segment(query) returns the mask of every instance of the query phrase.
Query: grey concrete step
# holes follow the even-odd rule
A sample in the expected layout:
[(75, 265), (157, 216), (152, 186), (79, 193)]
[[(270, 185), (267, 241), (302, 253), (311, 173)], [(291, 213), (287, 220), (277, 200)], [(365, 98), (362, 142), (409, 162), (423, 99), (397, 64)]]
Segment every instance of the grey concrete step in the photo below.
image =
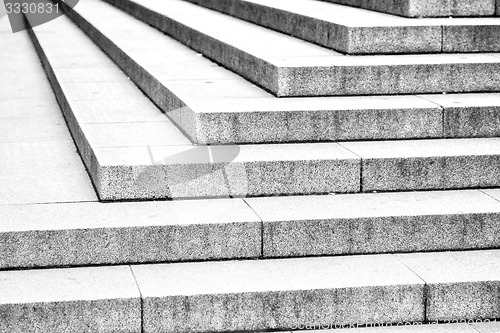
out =
[[(484, 137), (500, 135), (500, 93), (415, 96), (393, 96), (276, 98), (233, 73), (194, 53), (179, 43), (121, 12), (104, 5), (99, 11), (112, 16), (116, 24), (129, 27), (127, 34), (115, 28), (106, 21), (99, 21), (99, 32), (92, 29), (93, 35), (105, 34), (95, 40), (122, 69), (196, 144), (256, 143), (387, 139)], [(87, 60), (73, 63), (70, 69), (65, 61), (51, 61), (51, 65), (62, 81), (109, 81), (110, 75), (96, 69), (89, 71)], [(56, 48), (57, 54), (70, 42), (74, 46), (66, 51), (68, 58), (81, 57), (78, 50), (84, 47), (90, 55), (93, 49), (97, 55), (92, 59), (94, 67), (109, 67), (111, 62), (100, 55), (102, 51), (81, 38), (74, 36), (68, 41), (50, 35), (45, 38), (49, 44), (46, 49)], [(116, 121), (129, 116), (116, 114)], [(70, 25), (63, 28), (77, 30)], [(88, 112), (81, 115), (88, 118)], [(106, 109), (117, 103), (113, 102)]]
[[(63, 331), (68, 332), (92, 331), (97, 332), (217, 332), (287, 330), (309, 327), (327, 327), (335, 325), (419, 323), (423, 322), (494, 319), (499, 317), (500, 250), (491, 251), (416, 253), (400, 255), (379, 255), (192, 263), (37, 270), (0, 272), (0, 310), (3, 315), (0, 324), (2, 332), (18, 333)], [(473, 325), (479, 329), (490, 329), (496, 326)]]
[(422, 19), (411, 19), (313, 0), (295, 0), (291, 1), (273, 0), (186, 0), (188, 1), (278, 31), (348, 54), (392, 54), (458, 52), (498, 52), (500, 48), (498, 37), (500, 30), (500, 18)]
[(0, 270), (24, 268), (195, 261), (252, 258), (277, 258), (307, 256), (459, 250), (500, 248), (500, 189), (482, 191), (476, 190), (442, 191), (283, 197), (235, 199), (189, 200), (166, 202), (89, 203), (58, 203), (39, 205), (10, 205), (0, 206), (2, 221), (0, 225)]
[[(33, 39), (80, 153), (92, 178), (101, 200), (214, 197), (342, 192), (359, 192), (359, 178), (360, 161), (358, 157), (336, 143), (272, 145), (255, 145), (195, 146), (156, 108), (117, 67), (94, 67), (97, 71), (106, 70), (104, 81), (78, 80), (52, 69), (52, 63), (67, 62), (68, 58), (58, 56), (58, 48), (47, 47), (54, 41), (55, 32), (66, 42), (71, 44), (76, 28), (64, 17), (31, 30)], [(130, 115), (132, 122), (115, 122), (124, 115)], [(96, 51), (81, 44), (76, 50), (83, 48), (89, 52)], [(93, 57), (93, 64), (87, 69), (88, 73), (96, 63)], [(92, 44), (91, 40), (86, 40), (87, 46)], [(101, 53), (97, 57), (106, 57)]]
[[(453, 1), (445, 0), (385, 0), (381, 1), (377, 0), (324, 0), (329, 2), (363, 8), (376, 11), (409, 17), (427, 17), (466, 16), (491, 16), (495, 14), (495, 0), (477, 0), (473, 1), (465, 0), (455, 0)], [(496, 7), (498, 8), (500, 2), (496, 1)]]
[[(498, 138), (434, 140), (327, 143), (204, 146), (193, 146), (171, 122), (115, 67), (95, 67), (96, 72), (107, 70), (101, 82), (90, 82), (92, 77), (81, 79), (57, 65), (60, 60), (63, 65), (68, 59), (57, 56), (57, 48), (50, 48), (50, 43), (54, 43), (55, 31), (71, 31), (62, 38), (63, 33), (56, 37), (68, 43), (77, 35), (68, 20), (62, 19), (34, 30), (34, 40), (80, 152), (102, 201), (104, 200), (284, 195), (296, 194), (353, 193), (363, 191), (385, 191), (490, 187), (500, 186), (499, 172), (500, 147)], [(120, 118), (123, 114), (133, 114), (136, 120), (128, 123), (109, 121)], [(92, 41), (87, 41), (72, 49), (79, 50), (84, 44), (90, 58)], [(156, 90), (156, 94), (163, 98), (164, 105), (176, 105)], [(120, 104), (109, 107), (115, 100), (120, 100)], [(92, 73), (90, 64), (85, 72)], [(255, 94), (262, 93), (256, 87)], [(53, 62), (58, 70), (53, 70)], [(106, 56), (100, 53), (97, 58)]]
[[(497, 91), (500, 81), (500, 55), (495, 53), (418, 55), (348, 56), (216, 12), (183, 1), (171, 0), (164, 2), (142, 0), (136, 3), (131, 1), (117, 2), (116, 4), (140, 19), (158, 28), (212, 59), (278, 96), (370, 95), (451, 92), (478, 92)], [(92, 35), (94, 28), (108, 36), (108, 31), (117, 30), (109, 26), (114, 24), (106, 19), (104, 12), (111, 12), (103, 4), (95, 1), (88, 1), (70, 14), (84, 30), (92, 29), (88, 33)], [(132, 38), (129, 32), (122, 30), (118, 32)]]

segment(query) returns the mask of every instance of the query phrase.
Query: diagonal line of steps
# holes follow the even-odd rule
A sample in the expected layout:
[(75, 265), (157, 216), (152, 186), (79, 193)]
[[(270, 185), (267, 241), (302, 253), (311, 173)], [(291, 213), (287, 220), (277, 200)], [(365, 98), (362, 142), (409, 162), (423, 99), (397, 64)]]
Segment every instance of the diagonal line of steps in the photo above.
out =
[[(500, 250), (485, 251), (422, 253), (395, 255), (379, 255), (220, 262), (190, 263), (16, 271), (0, 271), (0, 311), (3, 315), (0, 325), (1, 331), (13, 333), (38, 331), (50, 332), (64, 329), (71, 332), (88, 331), (142, 332), (171, 332), (220, 332), (282, 330), (357, 325), (435, 322), (440, 321), (492, 319), (500, 317), (498, 302), (500, 295)], [(484, 329), (496, 327), (478, 324), (467, 327)], [(434, 326), (438, 331), (448, 326)]]
[(348, 54), (392, 54), (456, 52), (499, 52), (500, 43), (497, 37), (500, 32), (500, 18), (426, 19), (411, 19), (313, 0), (187, 0), (187, 1), (278, 31)]
[(253, 198), (241, 199), (226, 199), (166, 202), (114, 203), (67, 203), (43, 205), (20, 205), (0, 206), (0, 214), (3, 218), (0, 227), (0, 269), (167, 262), (252, 258), (272, 258), (306, 256), (425, 251), (463, 250), (498, 248), (500, 244), (500, 191), (461, 190), (457, 191), (413, 192), (325, 196)]
[[(222, 14), (186, 2), (175, 0), (156, 2), (142, 0), (138, 2), (124, 1), (115, 4), (138, 18), (157, 28), (278, 96), (370, 95), (451, 92), (478, 92), (497, 91), (500, 81), (500, 56), (496, 53), (464, 54), (357, 56), (347, 56)], [(93, 15), (92, 7), (103, 6), (92, 3), (92, 5), (83, 4), (68, 14), (85, 30), (88, 28), (88, 20), (101, 29), (110, 23), (101, 15)]]
[[(408, 17), (427, 17), (466, 16), (491, 16), (495, 14), (495, 0), (477, 0), (473, 1), (467, 0), (456, 0), (452, 1), (448, 0), (385, 0), (381, 1), (377, 0), (323, 0), (329, 2), (357, 7)], [(497, 15), (499, 13), (498, 9), (500, 5), (500, 1), (496, 0)]]
[[(500, 147), (498, 138), (447, 140), (437, 140), (328, 143), (309, 144), (220, 146), (215, 147), (193, 146), (158, 110), (154, 111), (152, 105), (120, 71), (113, 67), (106, 75), (106, 82), (89, 83), (87, 79), (72, 83), (65, 82), (65, 76), (52, 68), (50, 45), (56, 35), (49, 32), (60, 24), (71, 36), (67, 42), (77, 41), (79, 32), (65, 19), (34, 29), (34, 40), (79, 149), (102, 200), (280, 195), (293, 194), (349, 193), (362, 191), (471, 188), (500, 186)], [(111, 118), (119, 118), (120, 107), (108, 108), (100, 101), (109, 99), (118, 100), (142, 99), (141, 116), (143, 123), (92, 125), (84, 124), (81, 118), (91, 104), (97, 114), (114, 114)], [(117, 11), (105, 3), (87, 1), (81, 7), (105, 12), (106, 7), (112, 15)], [(156, 94), (166, 97), (165, 104), (173, 103), (157, 89)], [(85, 40), (89, 52), (96, 51), (88, 45), (91, 41)], [(106, 58), (101, 52), (96, 57)], [(85, 99), (85, 104), (74, 103)], [(80, 49), (76, 43), (73, 50)]]
[[(76, 37), (77, 29), (65, 17), (32, 30), (32, 37), (77, 145), (98, 192), (101, 200), (207, 197), (342, 192), (359, 192), (359, 177), (360, 161), (358, 157), (336, 143), (272, 145), (218, 146), (193, 146), (167, 118), (157, 109), (153, 112), (154, 106), (118, 68), (102, 67), (108, 82), (69, 82), (59, 81), (60, 74), (51, 67), (52, 56), (58, 51), (50, 46), (51, 42), (63, 35), (69, 44), (84, 37)], [(135, 115), (142, 122), (118, 123), (99, 123), (103, 113), (116, 120), (124, 107), (131, 114), (137, 111)], [(109, 61), (103, 53), (89, 46), (90, 40), (84, 39), (88, 50), (94, 50), (96, 57)], [(89, 108), (94, 110), (94, 121), (89, 125), (84, 119), (93, 117), (86, 112)], [(108, 103), (100, 104), (104, 100), (118, 104), (108, 109)], [(77, 42), (72, 49), (79, 50)], [(84, 104), (74, 103), (85, 100)], [(135, 100), (134, 104), (129, 104), (130, 100)]]
[[(469, 94), (425, 96), (419, 97), (409, 96), (319, 97), (279, 99), (257, 88), (245, 80), (202, 57), (196, 56), (185, 47), (140, 22), (102, 3), (93, 3), (101, 14), (112, 15), (115, 24), (129, 27), (130, 31), (126, 33), (113, 27), (108, 21), (95, 21), (95, 16), (91, 15), (94, 27), (86, 25), (89, 34), (139, 87), (197, 144), (207, 144), (357, 140), (450, 137), (469, 137), (494, 136), (500, 134), (500, 112), (500, 94)], [(131, 42), (132, 33), (139, 37)]]

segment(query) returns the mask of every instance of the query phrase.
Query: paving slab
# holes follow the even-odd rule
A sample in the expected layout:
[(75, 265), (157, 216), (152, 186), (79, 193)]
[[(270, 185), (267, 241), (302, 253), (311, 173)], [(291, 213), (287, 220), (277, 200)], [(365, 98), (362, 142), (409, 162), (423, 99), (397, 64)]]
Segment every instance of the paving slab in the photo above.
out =
[[(84, 201), (96, 201), (97, 197), (80, 158), (76, 152), (72, 139), (62, 117), (58, 106), (39, 60), (26, 32), (13, 34), (9, 31), (1, 35), (2, 41), (8, 43), (9, 48), (3, 48), (0, 52), (0, 63), (11, 70), (4, 72), (2, 68), (0, 90), (0, 134), (0, 167), (3, 171), (0, 177), (0, 195), (3, 204), (38, 203)], [(14, 67), (18, 63), (10, 61), (12, 54), (17, 54), (18, 60), (22, 62), (22, 66)], [(1, 27), (8, 26), (8, 21), (4, 18)]]
[(263, 257), (278, 257), (396, 252), (428, 251), (457, 249), (491, 248), (499, 247), (500, 231), (498, 224), (500, 217), (500, 203), (478, 191), (460, 190), (462, 191), (443, 191), (360, 194), (296, 197), (260, 198), (245, 198), (248, 204), (263, 221)]
[(382, 1), (372, 0), (325, 0), (330, 2), (352, 6), (408, 17), (426, 17), (459, 16), (491, 16), (494, 12), (495, 0), (489, 0), (471, 1), (465, 0), (454, 1), (446, 0), (406, 0), (402, 1), (398, 0), (386, 0)]
[[(429, 92), (457, 92), (496, 91), (500, 77), (491, 74), (498, 72), (499, 58), (482, 54), (463, 55), (451, 54), (442, 54), (430, 57), (412, 55), (364, 57), (348, 57), (292, 37), (262, 28), (237, 19), (184, 2), (171, 0), (167, 4), (145, 0), (137, 2), (112, 2), (117, 6), (175, 38), (209, 58), (214, 60), (279, 97), (294, 96), (355, 95), (388, 94), (407, 94)], [(102, 4), (91, 1), (70, 14), (75, 21), (83, 27), (87, 27), (87, 34), (94, 35), (98, 34), (124, 36), (125, 32), (109, 29), (105, 16), (98, 17), (94, 8), (100, 8), (103, 12), (109, 10)], [(345, 77), (355, 77), (347, 83)], [(262, 45), (273, 46), (263, 49)], [(103, 44), (110, 45), (107, 40)]]
[(261, 221), (242, 200), (221, 199), (213, 200), (162, 202), (112, 203), (90, 203), (0, 206), (0, 213), (3, 217), (0, 223), (0, 268), (55, 267), (70, 266), (134, 263), (224, 259), (233, 258), (255, 258), (261, 256)]
[(166, 265), (139, 265), (132, 268), (143, 298), (144, 332), (178, 332), (182, 331), (201, 332), (212, 332), (287, 329), (310, 323), (351, 322), (369, 321), (390, 322), (402, 320), (413, 320), (418, 321), (423, 319), (423, 285), (421, 280), (391, 256), (352, 257), (293, 259), (174, 264)]
[(359, 142), (349, 142), (340, 144), (362, 158), (362, 191), (382, 191), (432, 189), (442, 189), (488, 187), (499, 187), (500, 165), (498, 161), (500, 150), (500, 142), (498, 138), (486, 138), (482, 139), (464, 139), (397, 141)]
[(2, 316), (0, 323), (1, 332), (24, 333), (45, 332), (141, 332), (141, 306), (140, 295), (129, 267), (118, 266), (112, 267), (34, 270), (22, 271), (0, 271), (0, 309)]
[(444, 135), (451, 138), (470, 137), (493, 137), (500, 136), (500, 95), (496, 94), (447, 94), (445, 95), (422, 95), (421, 97), (438, 104), (443, 108), (444, 116)]
[(427, 321), (439, 321), (467, 319), (487, 319), (500, 317), (500, 251), (496, 250), (489, 251), (448, 252), (421, 254), (406, 254), (396, 255), (399, 260), (407, 266), (416, 274), (426, 282), (427, 289), (426, 310)]

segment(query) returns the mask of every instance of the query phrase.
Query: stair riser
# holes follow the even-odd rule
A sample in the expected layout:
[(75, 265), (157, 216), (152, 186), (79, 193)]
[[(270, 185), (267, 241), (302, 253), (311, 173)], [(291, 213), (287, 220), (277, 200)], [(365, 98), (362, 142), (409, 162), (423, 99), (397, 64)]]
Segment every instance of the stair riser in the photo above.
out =
[(459, 16), (491, 16), (494, 12), (495, 0), (483, 0), (477, 1), (461, 0), (457, 1), (445, 0), (427, 0), (423, 1), (417, 0), (387, 0), (383, 1), (369, 0), (326, 0), (326, 1), (358, 7), (408, 17), (436, 17)]
[[(309, 290), (221, 295), (202, 295), (149, 298), (144, 298), (144, 332), (151, 333), (160, 331), (170, 333), (193, 332), (233, 332), (295, 329), (312, 325), (316, 327), (328, 327), (332, 325), (346, 325), (371, 322), (386, 323), (412, 321), (418, 322), (423, 321), (423, 306), (420, 302), (423, 297), (423, 285), (400, 286), (353, 288), (343, 288), (328, 290)], [(358, 311), (363, 307), (363, 312)], [(300, 304), (300, 310), (296, 307)]]
[(500, 244), (499, 212), (489, 214), (460, 214), (417, 216), (395, 216), (371, 218), (324, 220), (281, 221), (265, 221), (263, 227), (263, 257), (288, 257), (318, 255), (331, 255), (414, 252), (498, 248)]

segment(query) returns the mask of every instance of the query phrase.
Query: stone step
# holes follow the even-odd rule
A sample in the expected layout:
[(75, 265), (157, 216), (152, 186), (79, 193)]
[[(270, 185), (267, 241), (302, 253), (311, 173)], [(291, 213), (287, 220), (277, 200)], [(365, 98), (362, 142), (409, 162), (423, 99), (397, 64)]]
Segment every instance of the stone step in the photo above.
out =
[[(69, 57), (61, 57), (56, 48), (49, 48), (55, 37), (69, 42), (82, 32), (69, 29), (72, 25), (64, 17), (33, 30), (34, 41), (79, 150), (102, 200), (220, 197), (285, 195), (387, 191), (489, 187), (500, 186), (499, 172), (500, 138), (486, 138), (438, 140), (364, 141), (360, 142), (245, 145), (195, 146), (151, 103), (121, 71), (112, 65), (109, 59), (100, 67), (95, 67), (97, 59), (105, 57), (102, 53), (95, 57), (92, 49), (85, 47), (93, 63), (83, 72), (92, 73), (82, 79), (72, 71), (64, 71), (60, 64), (53, 70), (52, 63), (65, 64)], [(114, 122), (109, 119), (118, 119), (124, 115), (133, 115), (131, 122)], [(175, 105), (171, 100), (167, 100), (159, 88), (156, 92), (165, 105)], [(92, 44), (86, 40), (77, 50)], [(92, 80), (99, 72), (102, 78), (96, 82)], [(57, 35), (53, 31), (70, 31), (66, 35), (62, 32)]]
[[(103, 4), (99, 11), (113, 16), (113, 21), (130, 29), (127, 33), (103, 22), (99, 25), (100, 31), (92, 30), (92, 35), (103, 34), (101, 38), (93, 38), (136, 84), (197, 144), (259, 143), (397, 139), (450, 137), (455, 138), (500, 136), (500, 94), (496, 93), (411, 96), (380, 96), (276, 98), (233, 73), (200, 56), (181, 44), (121, 12)], [(45, 36), (45, 53), (55, 49), (53, 58), (63, 49), (68, 58), (81, 57), (78, 50), (85, 48), (87, 54), (97, 54), (91, 59), (95, 68), (112, 66), (111, 62), (102, 55), (102, 51), (75, 33), (70, 40), (62, 39), (53, 34)], [(89, 71), (89, 60), (71, 63), (70, 69), (66, 62), (51, 61), (51, 65), (60, 80), (71, 81), (78, 79), (88, 82), (109, 80), (110, 75), (96, 69)], [(115, 122), (130, 116), (116, 114)], [(77, 30), (71, 25), (66, 24), (62, 30)], [(130, 42), (132, 33), (138, 37)], [(88, 117), (88, 112), (81, 116)]]
[(500, 18), (472, 18), (444, 19), (411, 19), (313, 0), (206, 0), (187, 0), (187, 1), (275, 30), (348, 54), (396, 54), (423, 53), (500, 52), (500, 42), (498, 38), (500, 31)]
[(485, 249), (500, 247), (500, 189), (482, 191), (476, 190), (441, 191), (257, 198), (237, 199), (190, 200), (164, 202), (88, 203), (62, 203), (0, 206), (0, 214), (3, 218), (0, 227), (0, 270), (25, 268), (172, 262), (251, 258), (277, 258), (324, 255), (339, 255)]
[[(349, 56), (273, 31), (246, 22), (220, 13), (178, 0), (156, 2), (142, 0), (138, 2), (121, 1), (116, 4), (141, 20), (163, 31), (210, 58), (278, 96), (373, 95), (449, 92), (480, 92), (497, 91), (500, 84), (500, 57), (499, 53), (417, 55)], [(110, 31), (126, 36), (131, 44), (143, 39), (136, 29), (118, 30), (113, 25), (121, 26), (114, 20), (109, 22), (105, 13), (112, 13), (104, 4), (96, 1), (89, 1), (68, 14), (90, 35), (94, 35), (96, 31), (107, 36)]]
[[(334, 3), (363, 8), (376, 11), (403, 16), (408, 17), (440, 17), (455, 16), (459, 17), (468, 16), (491, 16), (495, 14), (495, 0), (455, 0), (453, 1), (447, 0), (384, 0), (323, 0)], [(496, 0), (497, 13), (500, 5), (500, 1)]]
[(0, 311), (3, 315), (0, 324), (1, 331), (14, 333), (63, 331), (68, 332), (96, 331), (131, 332), (220, 332), (282, 330), (322, 326), (378, 323), (423, 322), (493, 319), (499, 317), (500, 251), (496, 250), (483, 251), (422, 253), (288, 259), (205, 262), (200, 263), (154, 264), (149, 265), (56, 269), (0, 272)]

